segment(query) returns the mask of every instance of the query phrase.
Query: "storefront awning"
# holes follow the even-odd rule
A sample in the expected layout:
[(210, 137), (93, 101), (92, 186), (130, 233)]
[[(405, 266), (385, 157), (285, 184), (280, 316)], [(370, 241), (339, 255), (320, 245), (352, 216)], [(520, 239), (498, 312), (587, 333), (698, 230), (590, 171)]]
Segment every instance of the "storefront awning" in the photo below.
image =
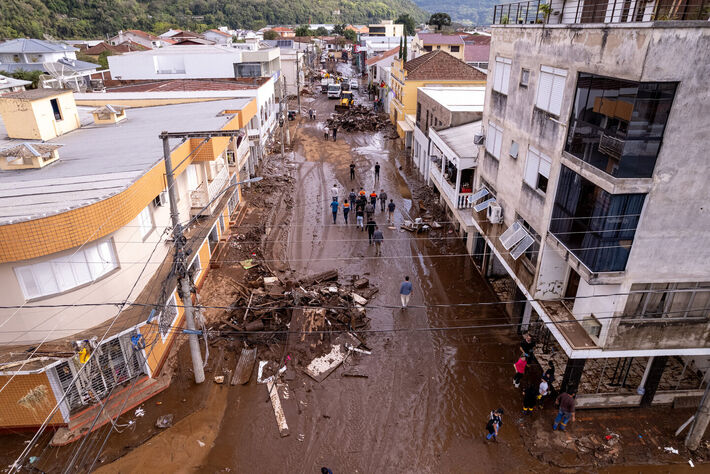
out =
[(413, 125), (409, 124), (407, 121), (403, 120), (397, 122), (398, 126), (405, 132), (413, 132), (414, 128)]

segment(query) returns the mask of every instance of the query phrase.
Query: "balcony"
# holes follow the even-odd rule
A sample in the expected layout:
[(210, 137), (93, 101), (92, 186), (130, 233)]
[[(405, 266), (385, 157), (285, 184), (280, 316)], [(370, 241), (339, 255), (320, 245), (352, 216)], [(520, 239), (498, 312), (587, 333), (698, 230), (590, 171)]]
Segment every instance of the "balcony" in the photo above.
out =
[[(434, 166), (430, 167), (430, 179), (434, 182), (441, 193), (444, 194), (456, 209), (468, 209), (473, 207), (468, 198), (473, 195), (471, 186), (474, 176), (474, 169), (469, 169), (459, 170), (448, 162), (446, 162), (444, 171), (442, 171), (442, 159), (438, 157), (433, 157), (432, 161)], [(460, 183), (457, 190), (457, 182)]]
[(191, 215), (209, 215), (213, 212), (218, 200), (215, 199), (224, 188), (229, 181), (229, 171), (227, 166), (222, 166), (218, 173), (211, 180), (203, 181), (195, 190), (190, 192), (191, 202)]
[(707, 5), (701, 0), (655, 0), (647, 3), (641, 2), (626, 2), (619, 0), (586, 0), (568, 4), (563, 0), (557, 0), (547, 1), (536, 0), (509, 3), (494, 6), (493, 20), (492, 24), (497, 25), (553, 24), (624, 23), (666, 21), (686, 21), (699, 20), (704, 21), (708, 19)]
[(563, 301), (540, 301), (541, 305), (556, 328), (562, 335), (573, 350), (578, 350), (597, 349), (598, 346), (579, 321), (575, 318), (567, 304)]

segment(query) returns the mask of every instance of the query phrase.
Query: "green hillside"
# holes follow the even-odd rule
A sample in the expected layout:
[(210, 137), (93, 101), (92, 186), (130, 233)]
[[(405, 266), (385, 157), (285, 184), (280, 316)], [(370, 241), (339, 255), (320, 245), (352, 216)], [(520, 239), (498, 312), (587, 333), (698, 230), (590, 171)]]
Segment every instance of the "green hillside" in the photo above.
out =
[(0, 38), (29, 37), (41, 38), (45, 34), (58, 38), (88, 38), (114, 34), (121, 29), (139, 29), (160, 33), (171, 27), (199, 30), (225, 25), (235, 28), (247, 28), (256, 29), (272, 24), (323, 23), (354, 23), (365, 24), (384, 19), (394, 19), (401, 13), (409, 13), (418, 21), (428, 20), (428, 15), (410, 0), (0, 0)]
[(494, 5), (504, 2), (497, 0), (414, 0), (417, 5), (423, 9), (432, 12), (441, 12), (448, 13), (454, 22), (477, 25), (486, 25), (490, 24), (492, 18)]

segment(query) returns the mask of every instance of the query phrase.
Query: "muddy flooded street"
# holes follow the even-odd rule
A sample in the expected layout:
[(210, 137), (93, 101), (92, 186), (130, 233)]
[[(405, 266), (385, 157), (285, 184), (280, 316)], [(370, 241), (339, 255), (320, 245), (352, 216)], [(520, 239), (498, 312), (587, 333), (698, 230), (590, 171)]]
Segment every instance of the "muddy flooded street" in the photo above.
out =
[[(338, 132), (337, 141), (323, 139), (323, 120), (331, 114), (335, 102), (318, 95), (303, 105), (317, 110), (317, 121), (303, 120), (291, 130), (294, 149), (289, 159), (294, 180), (294, 199), (285, 258), (295, 276), (337, 269), (341, 279), (364, 277), (380, 290), (368, 304), (367, 314), (371, 320), (367, 340), (372, 354), (355, 354), (321, 384), (301, 374), (288, 383), (290, 395), (285, 407), (290, 436), (280, 437), (264, 386), (252, 384), (230, 392), (227, 409), (214, 445), (200, 469), (209, 472), (316, 472), (324, 465), (336, 472), (470, 472), (474, 470), (542, 470), (546, 467), (527, 458), (515, 436), (506, 436), (496, 445), (485, 444), (482, 435), (489, 411), (511, 395), (509, 362), (516, 355), (516, 336), (508, 330), (456, 330), (455, 326), (505, 322), (505, 316), (495, 305), (464, 307), (454, 305), (495, 301), (495, 297), (465, 254), (464, 244), (454, 237), (434, 243), (424, 234), (412, 234), (386, 224), (386, 213), (377, 208), (374, 218), (384, 232), (383, 252), (378, 258), (365, 233), (356, 228), (352, 213), (346, 226), (340, 213), (334, 226), (330, 209), (330, 188), (336, 183), (342, 200), (351, 189), (384, 192), (396, 203), (395, 220), (400, 223), (414, 213), (403, 154), (388, 130), (371, 134)], [(415, 287), (409, 309), (399, 309), (399, 287), (407, 274)], [(375, 182), (374, 167), (378, 161), (382, 168), (379, 182)], [(351, 159), (356, 164), (355, 179), (349, 177)], [(343, 376), (355, 370), (360, 377)], [(514, 406), (502, 406), (513, 413)]]

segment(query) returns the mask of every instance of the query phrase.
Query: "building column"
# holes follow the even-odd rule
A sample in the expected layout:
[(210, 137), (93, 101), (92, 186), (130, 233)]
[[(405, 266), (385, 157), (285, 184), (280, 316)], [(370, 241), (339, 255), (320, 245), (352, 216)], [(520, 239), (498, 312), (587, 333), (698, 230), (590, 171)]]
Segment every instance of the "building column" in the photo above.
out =
[(531, 319), (532, 310), (532, 306), (529, 302), (525, 302), (525, 307), (523, 312), (522, 319), (520, 327), (520, 332), (524, 332), (528, 331)]
[(561, 392), (564, 392), (568, 389), (578, 389), (586, 361), (586, 359), (568, 359), (562, 381), (561, 386)]
[(664, 371), (668, 358), (667, 356), (656, 356), (650, 363), (650, 367), (644, 386), (644, 392), (640, 404), (641, 407), (649, 407), (654, 399), (659, 383)]
[[(523, 330), (523, 323), (526, 312), (526, 307), (531, 305), (527, 302), (523, 300), (527, 299), (520, 289), (515, 285), (515, 292), (513, 300), (516, 301), (513, 305), (512, 314), (514, 323), (519, 323), (517, 329), (518, 334), (522, 334)], [(528, 317), (529, 320), (529, 311), (527, 311)]]

